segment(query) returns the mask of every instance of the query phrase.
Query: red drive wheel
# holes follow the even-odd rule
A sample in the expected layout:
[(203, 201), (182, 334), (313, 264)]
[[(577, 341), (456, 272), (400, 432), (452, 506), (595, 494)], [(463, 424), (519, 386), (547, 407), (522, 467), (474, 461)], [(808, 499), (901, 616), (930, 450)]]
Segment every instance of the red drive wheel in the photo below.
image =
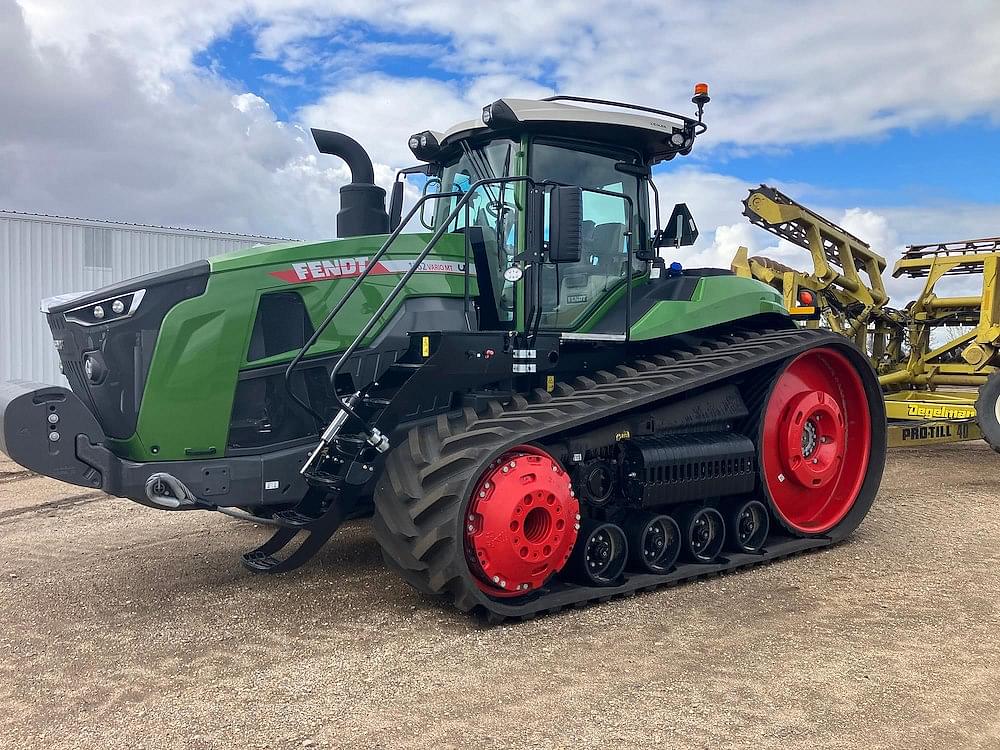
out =
[(476, 485), (466, 513), (465, 549), (470, 568), (480, 589), (492, 596), (506, 597), (523, 595), (541, 587), (549, 577), (562, 569), (569, 558), (580, 524), (579, 506), (567, 474), (553, 457), (535, 446), (522, 445), (511, 449), (491, 464)]
[(800, 534), (824, 534), (843, 520), (857, 500), (867, 473), (871, 448), (872, 421), (861, 375), (846, 356), (832, 348), (818, 348), (799, 355), (780, 373), (773, 387), (764, 411), (760, 451), (764, 485), (773, 510), (786, 528)]

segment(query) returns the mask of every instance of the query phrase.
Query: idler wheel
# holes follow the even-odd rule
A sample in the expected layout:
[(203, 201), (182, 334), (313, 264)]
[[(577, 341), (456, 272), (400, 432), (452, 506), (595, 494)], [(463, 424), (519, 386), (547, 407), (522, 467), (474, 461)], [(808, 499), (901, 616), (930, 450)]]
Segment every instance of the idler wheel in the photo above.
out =
[(854, 364), (841, 352), (825, 347), (807, 351), (794, 358), (777, 377), (766, 402), (759, 441), (760, 464), (766, 497), (778, 522), (797, 536), (827, 533), (846, 517), (859, 497), (867, 475), (871, 450), (873, 423), (863, 381)]
[(481, 591), (497, 597), (521, 596), (538, 589), (566, 564), (577, 536), (579, 509), (569, 478), (556, 459), (541, 449), (530, 445), (522, 445), (511, 449), (491, 464), (476, 484), (465, 515), (465, 550), (470, 569)]

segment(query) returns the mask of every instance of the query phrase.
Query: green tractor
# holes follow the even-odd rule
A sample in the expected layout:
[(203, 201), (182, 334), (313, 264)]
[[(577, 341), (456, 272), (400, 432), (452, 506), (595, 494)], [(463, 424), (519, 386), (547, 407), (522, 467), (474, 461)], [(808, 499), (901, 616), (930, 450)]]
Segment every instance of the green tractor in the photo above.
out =
[[(702, 131), (707, 88), (698, 86), (695, 117), (608, 101), (562, 96), (539, 101), (502, 98), (483, 108), (480, 118), (408, 139), (419, 165), (400, 171), (390, 197), (374, 184), (372, 162), (359, 143), (340, 133), (312, 131), (319, 151), (345, 159), (353, 178), (341, 191), (337, 241), (262, 247), (134, 279), (86, 295), (43, 302), (70, 389), (20, 382), (0, 384), (0, 448), (30, 470), (162, 510), (211, 510), (274, 528), (270, 539), (242, 557), (250, 570), (278, 574), (306, 563), (347, 518), (369, 514), (387, 565), (418, 589), (495, 620), (525, 617), (766, 561), (835, 543), (855, 530), (873, 503), (883, 472), (886, 441), (884, 407), (877, 380), (866, 358), (840, 335), (797, 327), (773, 288), (723, 270), (666, 266), (657, 249), (692, 244), (698, 231), (683, 203), (661, 227), (652, 166), (688, 153)], [(423, 193), (403, 216), (406, 181), (422, 183)], [(419, 222), (426, 232), (403, 233)]]

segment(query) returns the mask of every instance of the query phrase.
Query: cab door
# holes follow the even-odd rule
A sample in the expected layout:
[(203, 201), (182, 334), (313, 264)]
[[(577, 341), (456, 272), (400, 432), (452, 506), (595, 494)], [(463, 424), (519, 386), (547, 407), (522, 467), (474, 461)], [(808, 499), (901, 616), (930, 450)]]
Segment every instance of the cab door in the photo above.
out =
[[(582, 252), (578, 262), (552, 264), (544, 257), (540, 267), (540, 313), (538, 317), (538, 329), (565, 332), (564, 338), (594, 338), (589, 331), (603, 318), (602, 313), (618, 301), (627, 302), (629, 287), (628, 281), (636, 269), (634, 258), (639, 233), (637, 229), (639, 181), (636, 176), (618, 169), (625, 155), (611, 152), (593, 152), (562, 144), (534, 143), (531, 152), (531, 177), (538, 183), (551, 182), (579, 186), (582, 191)], [(602, 325), (602, 338), (627, 338), (627, 315), (610, 329)], [(550, 213), (547, 199), (543, 217), (543, 244), (548, 241)]]
[[(580, 261), (556, 264), (542, 263), (540, 330), (553, 330), (585, 333), (600, 317), (600, 309), (627, 291), (626, 281), (630, 275), (631, 259), (629, 244), (631, 233), (631, 218), (628, 199), (624, 196), (584, 189), (582, 193), (582, 249)], [(547, 238), (549, 215), (546, 211), (544, 233)], [(626, 334), (623, 320), (622, 330), (608, 332), (614, 334)]]

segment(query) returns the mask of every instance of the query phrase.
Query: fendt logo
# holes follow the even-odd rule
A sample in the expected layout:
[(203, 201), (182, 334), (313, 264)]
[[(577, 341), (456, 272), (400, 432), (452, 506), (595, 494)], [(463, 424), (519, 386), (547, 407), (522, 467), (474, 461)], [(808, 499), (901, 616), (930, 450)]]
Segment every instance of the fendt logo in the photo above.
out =
[[(290, 283), (301, 283), (333, 280), (356, 277), (364, 273), (368, 266), (368, 257), (330, 259), (293, 263), (291, 268), (271, 272), (271, 275)], [(376, 263), (367, 271), (370, 275), (404, 274), (414, 266), (414, 260), (384, 260)], [(432, 273), (465, 274), (465, 264), (457, 261), (424, 261), (417, 269), (416, 273)]]

